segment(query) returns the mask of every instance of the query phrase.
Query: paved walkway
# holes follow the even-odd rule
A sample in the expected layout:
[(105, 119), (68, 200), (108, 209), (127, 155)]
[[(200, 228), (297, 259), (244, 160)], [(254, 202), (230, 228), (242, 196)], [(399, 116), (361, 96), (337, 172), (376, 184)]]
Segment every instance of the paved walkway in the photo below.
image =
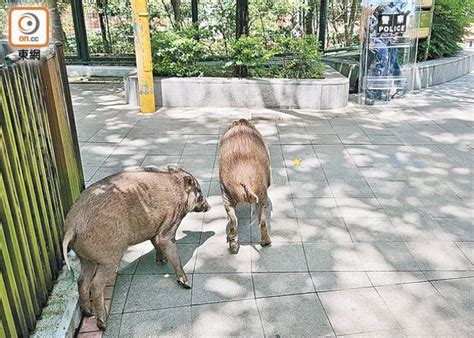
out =
[[(221, 109), (161, 109), (155, 115), (145, 116), (125, 104), (121, 88), (113, 85), (73, 85), (72, 89), (85, 174), (88, 184), (127, 167), (176, 164), (191, 171), (200, 181), (214, 208), (207, 214), (189, 214), (180, 227), (177, 239), (179, 254), (193, 286), (192, 290), (180, 289), (169, 266), (156, 266), (151, 242), (129, 248), (116, 281), (106, 336), (170, 335), (175, 336), (256, 336), (375, 335), (409, 335), (474, 336), (474, 242), (473, 211), (474, 73), (445, 85), (436, 87), (384, 106), (364, 107), (351, 102), (345, 110), (334, 111)], [(260, 248), (258, 227), (252, 221), (249, 207), (239, 210), (241, 250), (238, 255), (229, 255), (225, 239), (226, 218), (219, 191), (217, 162), (219, 136), (233, 120), (240, 117), (253, 118), (270, 148), (274, 179), (270, 191), (273, 208), (271, 223), (272, 247)]]

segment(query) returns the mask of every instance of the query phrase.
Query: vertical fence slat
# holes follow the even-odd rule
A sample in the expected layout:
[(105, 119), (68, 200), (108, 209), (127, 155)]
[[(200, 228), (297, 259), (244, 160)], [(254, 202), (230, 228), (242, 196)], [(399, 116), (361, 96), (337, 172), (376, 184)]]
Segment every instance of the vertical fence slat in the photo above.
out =
[[(56, 58), (58, 66), (61, 82), (63, 86), (63, 96), (65, 101), (69, 124), (69, 128), (72, 140), (77, 140), (77, 130), (74, 116), (73, 107), (70, 90), (67, 74), (66, 64), (64, 54), (64, 50), (62, 45), (58, 44), (56, 47), (57, 58)], [(81, 158), (79, 146), (79, 142), (72, 142), (72, 144), (74, 151), (76, 167), (79, 184), (79, 190), (81, 191), (85, 189), (85, 185), (83, 179), (83, 171), (81, 163)]]
[(61, 243), (65, 215), (84, 187), (80, 158), (67, 76), (63, 60), (57, 60), (64, 56), (60, 47), (57, 54), (52, 53), (38, 61), (21, 61), (0, 70), (0, 254), (0, 315), (0, 337), (4, 331), (9, 336), (26, 336), (32, 330), (62, 265)]
[(0, 333), (4, 333), (6, 337), (15, 337), (18, 335), (11, 310), (10, 302), (9, 301), (2, 272), (0, 272), (0, 315), (1, 313), (0, 320)]
[[(44, 193), (36, 159), (36, 152), (34, 148), (36, 142), (33, 138), (32, 132), (33, 128), (27, 115), (33, 115), (34, 112), (29, 111), (26, 99), (28, 94), (25, 89), (29, 86), (23, 81), (25, 77), (25, 72), (23, 68), (24, 64), (19, 64), (12, 68), (15, 80), (13, 86), (13, 90), (17, 98), (17, 114), (13, 114), (18, 137), (23, 138), (18, 143), (24, 150), (24, 161), (23, 163), (28, 182), (30, 203), (32, 210), (33, 218), (35, 222), (34, 230), (37, 240), (43, 264), (42, 269), (38, 268), (45, 281), (42, 292), (45, 296), (43, 302), (46, 302), (48, 291), (52, 286), (51, 262), (49, 260), (50, 253), (47, 247), (44, 229), (50, 227), (49, 220), (45, 211)], [(20, 144), (23, 140), (23, 145)]]
[[(47, 221), (43, 226), (46, 235), (50, 258), (50, 262), (53, 275), (53, 279), (57, 277), (58, 269), (61, 265), (61, 251), (60, 238), (57, 231), (58, 227), (62, 227), (62, 208), (56, 211), (53, 205), (54, 190), (52, 188), (52, 181), (49, 180), (47, 169), (49, 159), (45, 138), (49, 136), (44, 134), (42, 116), (45, 112), (38, 98), (35, 94), (35, 90), (39, 89), (35, 85), (35, 79), (33, 71), (34, 67), (37, 67), (37, 63), (24, 64), (24, 78), (23, 85), (25, 89), (29, 112), (28, 116), (30, 120), (30, 125), (33, 137), (33, 144), (35, 148), (36, 161), (37, 161), (42, 188), (42, 196), (44, 199), (44, 207)], [(56, 217), (55, 212), (60, 212), (60, 217)], [(61, 224), (58, 225), (58, 219)]]
[[(9, 282), (6, 287), (14, 288), (17, 284), (20, 300), (20, 304), (17, 308), (18, 312), (17, 324), (21, 329), (25, 322), (28, 329), (34, 328), (35, 308), (35, 304), (33, 300), (36, 295), (34, 287), (34, 274), (28, 246), (25, 237), (23, 221), (17, 196), (13, 182), (13, 176), (11, 171), (9, 158), (3, 136), (3, 123), (0, 132), (0, 165), (2, 177), (0, 181), (0, 193), (3, 197), (1, 201), (0, 210), (0, 216), (2, 219), (2, 225), (5, 224), (4, 232), (6, 239), (6, 246), (8, 249), (15, 268), (12, 275), (7, 275)], [(14, 290), (10, 294), (15, 294)], [(0, 122), (2, 114), (0, 114)]]
[(57, 148), (59, 147), (58, 151), (55, 151), (55, 156), (59, 174), (64, 211), (67, 212), (73, 204), (73, 195), (74, 187), (68, 175), (69, 163), (69, 157), (71, 156), (68, 152), (66, 138), (63, 131), (64, 127), (63, 112), (57, 90), (57, 75), (55, 69), (55, 64), (53, 59), (49, 59), (42, 63), (40, 69), (46, 99), (46, 104), (53, 142)]
[(37, 198), (41, 213), (42, 219), (40, 234), (44, 233), (44, 239), (48, 252), (48, 256), (49, 266), (47, 267), (47, 280), (51, 281), (48, 285), (49, 290), (52, 285), (52, 278), (48, 277), (53, 273), (56, 278), (56, 266), (59, 264), (56, 262), (57, 252), (60, 246), (54, 244), (54, 240), (52, 234), (51, 229), (56, 227), (55, 217), (51, 217), (52, 207), (50, 200), (50, 192), (49, 185), (46, 178), (41, 146), (41, 142), (39, 138), (36, 118), (38, 114), (38, 107), (31, 102), (33, 97), (31, 87), (32, 80), (29, 73), (28, 65), (33, 65), (24, 63), (19, 66), (22, 72), (21, 82), (19, 87), (22, 89), (22, 95), (25, 99), (25, 109), (23, 112), (24, 125), (26, 128), (23, 133), (30, 136), (30, 144), (32, 147), (29, 158), (32, 163), (35, 170), (34, 175), (37, 192)]
[[(44, 261), (44, 247), (36, 233), (36, 225), (41, 222), (38, 209), (34, 197), (34, 187), (26, 149), (27, 145), (21, 130), (21, 123), (18, 117), (18, 113), (21, 109), (19, 102), (18, 94), (15, 90), (17, 80), (13, 69), (18, 65), (14, 65), (8, 70), (8, 75), (10, 80), (7, 85), (7, 92), (10, 98), (5, 115), (5, 126), (10, 132), (5, 134), (6, 143), (9, 148), (17, 153), (17, 160), (13, 162), (12, 167), (20, 197), (21, 210), (25, 221), (25, 228), (27, 239), (31, 252), (31, 256), (34, 263), (35, 276), (36, 280), (35, 287), (38, 296), (36, 300), (41, 304), (47, 297), (46, 281), (43, 269)], [(39, 306), (38, 313), (41, 307)]]
[[(20, 299), (20, 297), (17, 283), (14, 277), (14, 273), (11, 262), (12, 262), (4, 233), (4, 227), (8, 226), (6, 216), (4, 221), (3, 212), (10, 212), (3, 205), (5, 200), (3, 178), (0, 172), (0, 190), (2, 198), (0, 208), (0, 271), (1, 275), (0, 292), (0, 313), (4, 332), (9, 336), (13, 337), (17, 336), (17, 330), (23, 336), (28, 334), (28, 328), (24, 313), (23, 305)], [(11, 221), (11, 214), (9, 218)]]
[(37, 116), (38, 126), (42, 148), (43, 159), (47, 178), (51, 188), (51, 201), (53, 205), (54, 216), (56, 223), (56, 227), (52, 228), (52, 231), (56, 247), (56, 254), (58, 262), (58, 270), (62, 265), (62, 254), (61, 245), (65, 213), (61, 198), (60, 189), (60, 182), (57, 163), (56, 162), (55, 153), (46, 106), (44, 99), (44, 95), (41, 75), (38, 67), (32, 67), (34, 98), (38, 112)]

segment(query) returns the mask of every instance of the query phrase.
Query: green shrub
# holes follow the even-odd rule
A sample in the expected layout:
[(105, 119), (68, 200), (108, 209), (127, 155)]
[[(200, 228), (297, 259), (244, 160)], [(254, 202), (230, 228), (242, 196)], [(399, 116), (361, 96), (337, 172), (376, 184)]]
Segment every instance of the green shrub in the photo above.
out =
[(435, 0), (434, 14), (432, 26), (431, 39), (429, 43), (425, 41), (419, 44), (418, 51), (418, 61), (424, 61), (426, 54), (428, 59), (433, 59), (451, 56), (462, 50), (462, 42), (468, 31), (469, 26), (474, 22), (474, 0)]
[[(281, 38), (274, 41), (264, 41), (263, 36), (244, 36), (229, 43), (227, 55), (214, 52), (205, 44), (207, 31), (193, 29), (188, 29), (177, 32), (155, 32), (152, 36), (152, 42), (154, 70), (154, 74), (160, 76), (177, 76), (181, 77), (198, 76), (210, 76), (227, 77), (236, 76), (245, 77), (249, 76), (256, 77), (287, 78), (323, 78), (323, 65), (321, 61), (321, 54), (318, 50), (318, 43), (314, 37), (298, 38)], [(196, 40), (197, 35), (203, 39)], [(206, 62), (213, 59), (215, 62)], [(277, 59), (273, 60), (277, 54)]]
[(157, 32), (152, 37), (152, 48), (154, 68), (155, 75), (162, 76), (176, 76), (181, 77), (202, 75), (200, 69), (198, 62), (205, 57), (205, 47), (200, 42), (188, 37), (184, 37), (172, 32)]
[(262, 38), (257, 36), (242, 36), (238, 39), (233, 41), (230, 47), (230, 60), (224, 66), (228, 68), (235, 68), (239, 75), (245, 74), (245, 70), (249, 71), (248, 75), (252, 76), (252, 71), (265, 66), (274, 55), (274, 48), (266, 47)]
[(295, 78), (299, 79), (304, 78), (323, 78), (323, 65), (321, 61), (322, 55), (318, 49), (319, 44), (314, 36), (308, 36), (306, 37), (297, 39), (293, 38), (284, 38), (277, 40), (277, 52), (283, 56), (283, 63), (280, 70), (280, 77), (289, 78)]

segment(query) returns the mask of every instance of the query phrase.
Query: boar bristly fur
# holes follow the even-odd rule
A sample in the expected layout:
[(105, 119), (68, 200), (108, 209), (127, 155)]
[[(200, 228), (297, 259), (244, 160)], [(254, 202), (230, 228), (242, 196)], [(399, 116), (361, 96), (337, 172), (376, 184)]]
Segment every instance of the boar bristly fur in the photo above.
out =
[(187, 277), (182, 267), (176, 248), (175, 237), (178, 226), (188, 212), (206, 212), (210, 206), (202, 193), (198, 182), (191, 174), (175, 167), (169, 167), (167, 172), (149, 168), (136, 171), (122, 172), (108, 177), (92, 185), (83, 191), (68, 214), (65, 222), (67, 228), (62, 246), (66, 259), (68, 244), (77, 254), (81, 263), (81, 272), (78, 282), (81, 309), (85, 315), (96, 314), (98, 327), (105, 330), (106, 314), (103, 294), (106, 283), (114, 277), (122, 257), (127, 247), (147, 240), (152, 242), (156, 250), (156, 261), (159, 263), (167, 261), (174, 267), (178, 283), (189, 289)]
[(227, 239), (231, 253), (237, 253), (239, 248), (238, 241), (238, 222), (235, 209), (239, 203), (257, 204), (259, 208), (259, 222), (261, 233), (261, 245), (263, 246), (271, 244), (265, 214), (269, 204), (267, 190), (271, 182), (271, 172), (269, 152), (259, 131), (247, 120), (243, 119), (233, 122), (221, 139), (220, 150), (219, 175), (222, 195), (229, 222), (227, 229)]

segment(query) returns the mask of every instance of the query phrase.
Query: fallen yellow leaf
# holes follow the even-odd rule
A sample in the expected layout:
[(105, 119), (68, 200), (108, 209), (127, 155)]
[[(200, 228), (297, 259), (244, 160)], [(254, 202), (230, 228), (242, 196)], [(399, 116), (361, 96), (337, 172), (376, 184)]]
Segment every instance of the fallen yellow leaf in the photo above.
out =
[(294, 166), (298, 166), (297, 167), (301, 165), (302, 161), (301, 159), (294, 159), (293, 162)]

